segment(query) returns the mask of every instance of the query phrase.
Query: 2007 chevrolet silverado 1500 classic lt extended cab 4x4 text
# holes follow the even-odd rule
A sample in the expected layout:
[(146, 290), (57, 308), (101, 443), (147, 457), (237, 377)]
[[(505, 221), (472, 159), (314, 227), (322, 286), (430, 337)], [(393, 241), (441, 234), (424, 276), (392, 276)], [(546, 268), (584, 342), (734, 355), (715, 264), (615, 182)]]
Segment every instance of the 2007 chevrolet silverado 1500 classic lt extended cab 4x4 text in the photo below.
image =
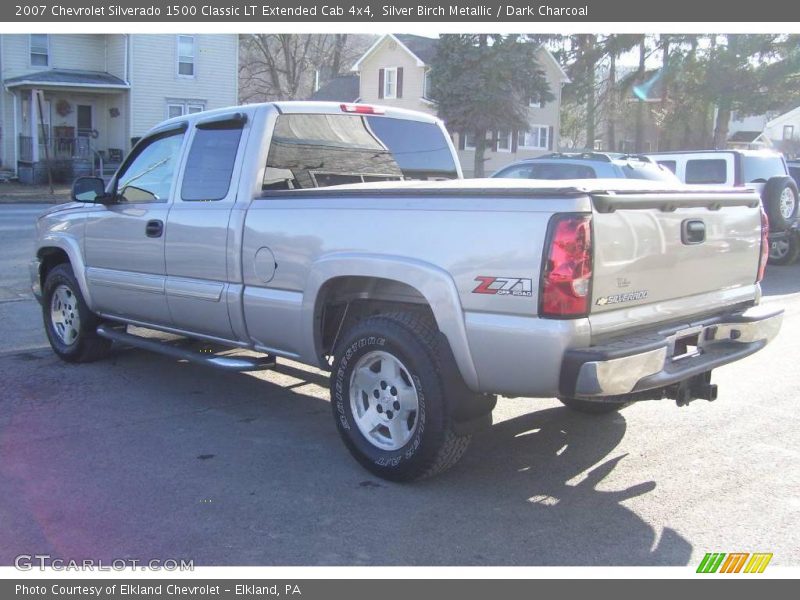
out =
[[(779, 332), (783, 311), (760, 308), (760, 282), (767, 259), (767, 225), (756, 193), (742, 189), (694, 190), (679, 184), (597, 179), (589, 181), (463, 180), (451, 141), (441, 122), (427, 115), (387, 108), (345, 104), (288, 102), (245, 106), (184, 116), (164, 122), (139, 141), (108, 185), (93, 177), (76, 180), (72, 202), (49, 210), (37, 221), (36, 255), (31, 265), (34, 292), (41, 300), (46, 331), (54, 351), (67, 362), (98, 360), (117, 341), (236, 371), (267, 367), (279, 356), (328, 369), (335, 424), (352, 455), (371, 472), (392, 480), (409, 480), (439, 472), (460, 459), (476, 426), (490, 422), (497, 395), (559, 398), (569, 407), (590, 412), (610, 411), (636, 400), (672, 398), (681, 404), (717, 396), (710, 370), (758, 351)], [(126, 330), (130, 324), (249, 350), (249, 355), (197, 354)]]

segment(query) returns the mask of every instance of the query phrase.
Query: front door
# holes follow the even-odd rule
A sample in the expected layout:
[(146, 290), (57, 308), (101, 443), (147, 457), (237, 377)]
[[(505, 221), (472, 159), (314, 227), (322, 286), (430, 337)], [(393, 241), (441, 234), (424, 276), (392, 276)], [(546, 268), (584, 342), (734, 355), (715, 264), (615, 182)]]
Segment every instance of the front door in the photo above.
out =
[(166, 286), (168, 304), (176, 326), (180, 329), (224, 339), (235, 339), (229, 311), (229, 302), (234, 303), (241, 292), (240, 241), (231, 233), (242, 228), (243, 210), (232, 217), (232, 210), (236, 200), (238, 175), (236, 171), (238, 149), (244, 144), (244, 121), (236, 117), (217, 116), (206, 122), (200, 121), (194, 129), (189, 146), (181, 184), (169, 214), (166, 252), (167, 281)]
[(165, 290), (166, 275), (165, 256), (166, 225), (184, 134), (183, 128), (158, 133), (142, 141), (122, 166), (112, 185), (115, 190), (115, 202), (105, 206), (100, 205), (88, 216), (85, 237), (85, 250), (88, 283), (96, 311), (129, 320), (166, 326), (171, 325)]
[(94, 129), (93, 124), (93, 110), (91, 105), (77, 105), (77, 137), (92, 137), (92, 133)]

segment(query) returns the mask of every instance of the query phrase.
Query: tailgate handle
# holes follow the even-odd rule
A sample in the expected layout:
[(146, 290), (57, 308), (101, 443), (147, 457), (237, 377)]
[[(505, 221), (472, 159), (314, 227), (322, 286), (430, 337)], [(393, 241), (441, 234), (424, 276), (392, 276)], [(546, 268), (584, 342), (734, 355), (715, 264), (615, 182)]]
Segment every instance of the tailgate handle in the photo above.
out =
[(706, 233), (705, 223), (701, 220), (697, 219), (687, 219), (682, 222), (682, 242), (687, 245), (699, 244), (705, 241)]

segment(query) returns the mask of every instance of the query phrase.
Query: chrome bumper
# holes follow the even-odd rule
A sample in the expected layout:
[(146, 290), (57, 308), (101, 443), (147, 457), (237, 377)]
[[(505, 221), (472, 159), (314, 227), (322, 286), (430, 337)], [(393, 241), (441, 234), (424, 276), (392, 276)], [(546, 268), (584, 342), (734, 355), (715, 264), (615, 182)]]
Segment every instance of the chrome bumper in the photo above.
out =
[[(777, 335), (783, 321), (783, 310), (757, 306), (744, 311), (715, 317), (634, 337), (617, 339), (605, 345), (567, 351), (561, 371), (560, 393), (566, 397), (598, 398), (640, 392), (667, 387), (745, 357), (760, 350)], [(690, 337), (697, 350), (689, 354), (676, 355), (676, 343)]]

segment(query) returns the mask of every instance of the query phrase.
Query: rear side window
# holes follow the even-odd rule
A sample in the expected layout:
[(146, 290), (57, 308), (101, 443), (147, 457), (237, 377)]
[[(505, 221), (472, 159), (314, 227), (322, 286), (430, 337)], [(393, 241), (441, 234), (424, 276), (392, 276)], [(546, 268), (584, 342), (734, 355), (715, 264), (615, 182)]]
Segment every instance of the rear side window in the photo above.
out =
[(516, 165), (508, 168), (497, 173), (493, 177), (497, 178), (526, 179), (530, 178), (531, 169), (530, 165), (527, 164), (523, 165)]
[(284, 114), (277, 118), (262, 184), (264, 190), (304, 189), (360, 182), (439, 179), (453, 179), (458, 177), (457, 167), (445, 135), (436, 124), (388, 117), (341, 114)]
[(658, 161), (657, 164), (663, 166), (674, 174), (676, 174), (677, 170), (677, 165), (676, 161), (672, 160), (666, 160), (662, 161)]
[(567, 163), (554, 163), (533, 162), (522, 165), (518, 165), (510, 167), (494, 175), (494, 177), (501, 178), (532, 179), (556, 180), (577, 179), (590, 179), (597, 178), (596, 172), (592, 167), (584, 165)]
[(185, 201), (216, 201), (225, 198), (228, 194), (242, 131), (243, 123), (238, 120), (230, 120), (203, 126), (202, 124), (196, 129), (187, 160), (180, 197)]
[(686, 162), (686, 170), (685, 183), (690, 184), (721, 184), (726, 182), (727, 176), (727, 162), (723, 159), (693, 159)]
[(542, 163), (535, 163), (531, 165), (530, 178), (552, 180), (577, 179), (591, 179), (596, 178), (596, 171), (591, 167), (586, 165), (574, 164)]
[(622, 166), (622, 170), (626, 178), (631, 179), (672, 182), (679, 182), (674, 173), (664, 166), (650, 163), (634, 164), (629, 163)]
[(745, 183), (761, 182), (763, 183), (774, 177), (783, 177), (787, 176), (783, 161), (780, 156), (743, 156), (743, 174)]

